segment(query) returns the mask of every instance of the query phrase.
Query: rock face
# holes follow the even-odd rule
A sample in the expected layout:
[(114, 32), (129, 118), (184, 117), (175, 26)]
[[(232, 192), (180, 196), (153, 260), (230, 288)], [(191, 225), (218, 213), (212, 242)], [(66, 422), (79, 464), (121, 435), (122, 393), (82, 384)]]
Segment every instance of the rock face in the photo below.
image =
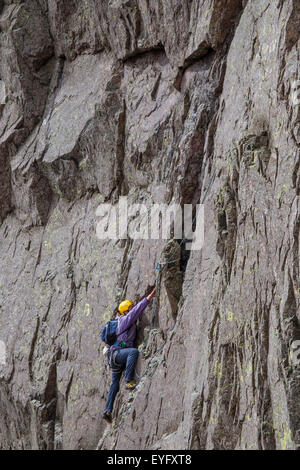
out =
[[(0, 363), (0, 449), (300, 449), (300, 329), (299, 240), (300, 218), (300, 127), (299, 55), (300, 5), (298, 0), (4, 0), (0, 4), (0, 339), (5, 345), (7, 358)], [(121, 299), (140, 300), (155, 283), (157, 261), (166, 260), (177, 241), (124, 238), (101, 240), (96, 236), (99, 203), (118, 204), (119, 196), (127, 196), (129, 203), (199, 204), (209, 184), (205, 205), (205, 237), (203, 249), (188, 252), (184, 243), (178, 251), (179, 258), (162, 273), (154, 320), (149, 306), (139, 322), (138, 345), (141, 351), (137, 371), (140, 380), (135, 391), (118, 393), (112, 427), (100, 420), (110, 383), (98, 335), (102, 324), (110, 318)], [(141, 215), (135, 213), (130, 224), (141, 222)]]

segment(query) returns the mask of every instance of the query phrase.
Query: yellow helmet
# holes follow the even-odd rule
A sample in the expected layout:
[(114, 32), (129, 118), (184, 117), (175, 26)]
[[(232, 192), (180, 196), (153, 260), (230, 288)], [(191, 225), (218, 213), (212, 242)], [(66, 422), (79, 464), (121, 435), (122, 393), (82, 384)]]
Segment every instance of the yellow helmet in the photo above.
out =
[(127, 311), (130, 305), (134, 305), (132, 304), (134, 303), (129, 300), (124, 300), (126, 301), (121, 302), (118, 309), (119, 309), (119, 312), (123, 315), (125, 311)]

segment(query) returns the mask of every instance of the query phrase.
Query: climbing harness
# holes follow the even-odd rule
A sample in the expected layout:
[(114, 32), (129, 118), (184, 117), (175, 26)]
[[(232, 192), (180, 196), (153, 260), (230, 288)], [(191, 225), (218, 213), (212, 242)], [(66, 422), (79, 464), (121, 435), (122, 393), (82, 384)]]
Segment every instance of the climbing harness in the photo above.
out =
[[(150, 332), (153, 328), (154, 319), (156, 315), (158, 308), (158, 301), (160, 294), (160, 290), (161, 278), (163, 271), (168, 264), (173, 263), (181, 259), (179, 258), (175, 260), (172, 259), (178, 250), (186, 240), (187, 238), (185, 235), (178, 246), (170, 256), (166, 262), (161, 261), (156, 264), (155, 268), (158, 273), (156, 277), (155, 285), (156, 289), (156, 293), (153, 301), (152, 312), (149, 330), (143, 347), (142, 348), (142, 352), (144, 352), (147, 346), (150, 334)], [(215, 169), (210, 179), (207, 187), (201, 200), (200, 204), (203, 204), (205, 200), (213, 182), (215, 178), (216, 173), (216, 169)], [(197, 219), (197, 213), (192, 221), (192, 227)]]
[(124, 366), (122, 364), (118, 364), (116, 361), (116, 355), (118, 354), (119, 350), (109, 351), (107, 362), (110, 368), (113, 373), (119, 373), (123, 370)]

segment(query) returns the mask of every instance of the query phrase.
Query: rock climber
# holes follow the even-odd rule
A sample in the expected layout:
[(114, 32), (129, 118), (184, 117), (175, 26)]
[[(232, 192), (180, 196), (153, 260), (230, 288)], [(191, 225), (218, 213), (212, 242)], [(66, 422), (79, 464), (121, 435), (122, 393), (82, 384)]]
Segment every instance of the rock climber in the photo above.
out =
[(123, 370), (125, 369), (125, 385), (126, 389), (131, 390), (135, 388), (136, 384), (133, 379), (135, 368), (139, 353), (138, 349), (133, 347), (136, 336), (136, 322), (155, 294), (157, 288), (154, 288), (150, 294), (139, 302), (135, 307), (130, 300), (126, 300), (120, 303), (116, 317), (118, 319), (117, 334), (117, 341), (110, 348), (108, 352), (108, 359), (112, 373), (112, 383), (109, 392), (106, 404), (106, 408), (102, 416), (108, 422), (112, 422), (112, 413), (114, 401), (119, 389), (119, 385)]

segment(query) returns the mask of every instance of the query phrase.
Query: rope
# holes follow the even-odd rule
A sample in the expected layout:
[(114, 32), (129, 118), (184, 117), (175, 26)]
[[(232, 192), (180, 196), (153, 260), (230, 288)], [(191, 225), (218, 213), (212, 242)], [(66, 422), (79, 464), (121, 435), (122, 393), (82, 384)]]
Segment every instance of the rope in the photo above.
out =
[(147, 346), (150, 334), (150, 333), (153, 328), (154, 319), (156, 314), (156, 310), (158, 309), (158, 301), (160, 294), (160, 284), (162, 272), (162, 270), (161, 269), (156, 277), (155, 285), (156, 289), (156, 294), (153, 300), (152, 312), (150, 324), (146, 339), (144, 344), (142, 348), (142, 352), (144, 352)]
[[(160, 263), (162, 262), (157, 263), (156, 268), (159, 272), (160, 270), (159, 265), (163, 264), (162, 272), (166, 265), (175, 261), (171, 261), (171, 260), (175, 254), (185, 241), (186, 241), (187, 237), (185, 236), (184, 236), (179, 245), (174, 251), (169, 258), (165, 263)], [(214, 179), (216, 174), (216, 170), (214, 170), (213, 174), (210, 179), (209, 182), (202, 199), (200, 203), (201, 204), (203, 204), (205, 200), (212, 183)], [(197, 216), (197, 214), (196, 214), (192, 221), (192, 226), (193, 226), (196, 220)]]
[[(153, 329), (154, 320), (158, 306), (158, 300), (160, 296), (160, 284), (161, 278), (163, 271), (168, 264), (173, 263), (180, 260), (180, 258), (173, 260), (172, 259), (175, 254), (185, 241), (187, 238), (185, 235), (178, 246), (170, 256), (166, 262), (161, 261), (156, 264), (155, 268), (158, 272), (155, 283), (156, 290), (156, 294), (153, 301), (152, 312), (150, 324), (148, 333), (142, 351), (146, 349), (151, 330)], [(206, 199), (208, 193), (213, 182), (215, 178), (216, 173), (216, 169), (215, 169), (210, 179), (207, 187), (201, 200), (200, 204), (203, 204)], [(196, 221), (197, 215), (196, 214), (192, 222), (192, 227)]]

